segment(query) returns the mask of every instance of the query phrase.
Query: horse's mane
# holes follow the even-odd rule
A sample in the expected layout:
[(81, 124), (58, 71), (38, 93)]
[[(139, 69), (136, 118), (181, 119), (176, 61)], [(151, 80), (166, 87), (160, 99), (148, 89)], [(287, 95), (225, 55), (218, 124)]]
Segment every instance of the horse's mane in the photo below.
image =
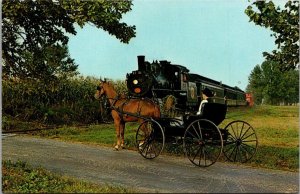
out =
[(119, 99), (124, 99), (129, 98), (129, 95), (125, 94), (124, 92), (120, 92), (116, 90), (115, 86), (116, 85), (109, 81), (103, 81), (102, 84), (107, 84), (109, 87), (113, 89), (113, 90), (116, 94)]

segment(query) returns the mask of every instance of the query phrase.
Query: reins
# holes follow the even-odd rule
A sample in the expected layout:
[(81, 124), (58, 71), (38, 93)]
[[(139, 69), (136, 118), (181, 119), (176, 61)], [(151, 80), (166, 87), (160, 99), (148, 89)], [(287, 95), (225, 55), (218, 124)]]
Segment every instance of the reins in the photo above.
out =
[(119, 100), (126, 99), (126, 101), (119, 107), (123, 107), (125, 103), (129, 101), (131, 99), (127, 98), (123, 98), (119, 97), (122, 95), (118, 94), (115, 98), (109, 98), (107, 97), (108, 100), (113, 100), (111, 104), (110, 102), (110, 106), (109, 109), (114, 110), (118, 112), (120, 112), (120, 111), (115, 105)]

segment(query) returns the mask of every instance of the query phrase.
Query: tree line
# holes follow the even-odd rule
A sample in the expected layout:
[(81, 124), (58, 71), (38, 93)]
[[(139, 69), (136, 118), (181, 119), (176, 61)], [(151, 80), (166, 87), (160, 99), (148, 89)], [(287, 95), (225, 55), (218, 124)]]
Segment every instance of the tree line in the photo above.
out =
[[(56, 118), (62, 118), (68, 115), (75, 115), (71, 119), (80, 119), (86, 122), (91, 122), (90, 118), (81, 116), (80, 111), (85, 111), (93, 110), (91, 114), (95, 113), (99, 106), (92, 101), (90, 94), (94, 92), (95, 82), (91, 83), (82, 78), (83, 84), (79, 84), (75, 75), (79, 74), (77, 70), (78, 66), (71, 57), (68, 50), (68, 34), (76, 35), (75, 25), (82, 27), (88, 24), (105, 31), (114, 36), (121, 42), (126, 44), (136, 36), (136, 27), (122, 22), (122, 16), (132, 10), (132, 0), (109, 1), (99, 0), (88, 1), (74, 0), (2, 0), (2, 62), (3, 97), (4, 113), (26, 119), (52, 120)], [(276, 7), (272, 1), (255, 1), (244, 11), (249, 17), (249, 21), (271, 30), (277, 46), (271, 53), (263, 53), (266, 59), (263, 64), (255, 66), (249, 77), (249, 84), (246, 90), (253, 93), (256, 103), (283, 104), (295, 103), (299, 101), (298, 93), (299, 77), (297, 68), (299, 64), (299, 1), (287, 1), (284, 8)], [(72, 107), (71, 112), (65, 107)], [(73, 98), (80, 96), (83, 100)], [(93, 107), (87, 110), (88, 104)], [(75, 93), (81, 90), (80, 95)], [(79, 105), (78, 109), (73, 107)]]
[(297, 104), (299, 101), (299, 71), (292, 69), (283, 72), (280, 70), (280, 66), (277, 62), (269, 61), (265, 61), (260, 65), (256, 65), (252, 71), (249, 77), (249, 83), (246, 89), (246, 92), (250, 93), (254, 96), (254, 100), (255, 104), (287, 105)]
[(294, 1), (288, 0), (282, 9), (271, 1), (255, 1), (252, 5), (248, 6), (245, 12), (249, 17), (251, 22), (271, 30), (272, 32), (271, 36), (275, 36), (275, 45), (277, 45), (277, 49), (274, 49), (271, 53), (263, 52), (263, 56), (265, 57), (265, 61), (260, 65), (256, 65), (249, 76), (249, 82), (246, 91), (253, 94), (255, 103), (258, 104), (284, 105), (295, 104), (299, 102), (299, 1)]

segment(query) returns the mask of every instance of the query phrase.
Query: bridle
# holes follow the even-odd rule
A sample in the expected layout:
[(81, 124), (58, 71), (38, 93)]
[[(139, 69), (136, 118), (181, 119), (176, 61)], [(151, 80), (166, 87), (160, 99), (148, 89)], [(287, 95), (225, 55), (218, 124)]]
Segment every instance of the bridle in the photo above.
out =
[[(103, 90), (103, 87), (104, 86), (97, 86), (96, 90), (97, 88), (97, 91), (101, 92), (101, 90)], [(100, 99), (104, 94), (106, 92), (103, 91), (102, 93), (99, 97)]]
[(97, 86), (97, 90), (99, 91), (104, 88), (101, 86)]
[[(113, 100), (109, 108), (111, 109), (115, 109), (114, 104), (115, 106), (115, 104), (119, 99), (119, 95), (118, 95), (114, 98), (109, 98), (106, 96), (104, 100), (104, 102), (107, 98), (108, 100), (112, 99)], [(103, 101), (101, 99), (106, 93), (104, 90), (101, 95), (99, 97), (100, 101)], [(103, 91), (103, 86), (97, 86), (97, 89), (100, 93), (102, 89)]]

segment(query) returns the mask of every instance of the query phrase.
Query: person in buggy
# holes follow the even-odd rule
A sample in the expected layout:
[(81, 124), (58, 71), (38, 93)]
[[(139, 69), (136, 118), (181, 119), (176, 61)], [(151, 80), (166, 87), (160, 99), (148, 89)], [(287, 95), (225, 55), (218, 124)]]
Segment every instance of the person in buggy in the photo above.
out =
[(212, 92), (212, 91), (207, 88), (206, 88), (202, 90), (202, 100), (199, 106), (199, 109), (197, 113), (195, 114), (200, 115), (201, 115), (203, 110), (203, 107), (205, 103), (208, 103), (208, 100), (209, 98), (214, 96)]

